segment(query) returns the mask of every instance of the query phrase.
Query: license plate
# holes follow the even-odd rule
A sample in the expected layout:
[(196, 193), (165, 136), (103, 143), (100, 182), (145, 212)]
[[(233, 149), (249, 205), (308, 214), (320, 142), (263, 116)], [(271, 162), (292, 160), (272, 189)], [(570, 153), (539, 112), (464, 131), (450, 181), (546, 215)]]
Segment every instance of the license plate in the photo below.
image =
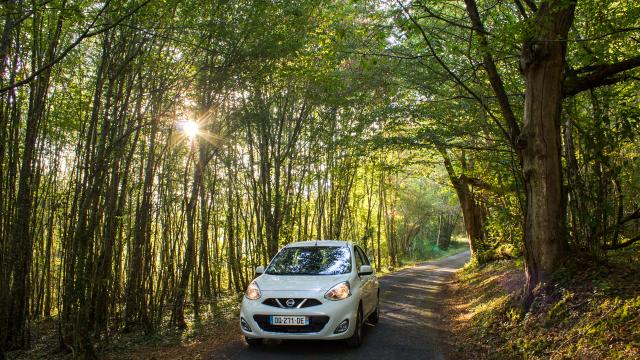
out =
[(296, 326), (305, 326), (309, 324), (309, 319), (305, 316), (269, 316), (269, 321), (271, 325)]

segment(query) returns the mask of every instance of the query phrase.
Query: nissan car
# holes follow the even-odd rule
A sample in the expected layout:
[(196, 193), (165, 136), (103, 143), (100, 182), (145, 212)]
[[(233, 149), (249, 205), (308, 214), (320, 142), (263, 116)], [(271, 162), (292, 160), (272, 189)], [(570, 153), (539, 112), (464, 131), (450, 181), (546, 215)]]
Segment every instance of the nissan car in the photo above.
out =
[(256, 268), (256, 278), (248, 285), (242, 301), (240, 316), (240, 326), (248, 344), (252, 346), (261, 344), (264, 339), (346, 340), (347, 344), (353, 347), (361, 346), (363, 325), (365, 321), (374, 324), (379, 320), (380, 289), (376, 274), (366, 254), (359, 246), (347, 241), (324, 241), (298, 242), (290, 244), (281, 249), (271, 261), (266, 269), (260, 266)]

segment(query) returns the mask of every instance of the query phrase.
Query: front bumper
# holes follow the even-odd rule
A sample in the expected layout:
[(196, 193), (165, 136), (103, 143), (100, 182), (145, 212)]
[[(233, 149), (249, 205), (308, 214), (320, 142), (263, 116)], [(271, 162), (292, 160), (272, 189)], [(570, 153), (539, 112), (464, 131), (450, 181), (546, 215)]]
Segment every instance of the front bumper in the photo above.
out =
[[(276, 339), (303, 339), (330, 340), (345, 339), (351, 337), (355, 328), (358, 305), (358, 300), (353, 295), (343, 300), (333, 301), (318, 297), (316, 293), (300, 291), (273, 291), (263, 291), (260, 300), (249, 300), (243, 297), (240, 316), (253, 331), (247, 331), (241, 327), (243, 334), (249, 338)], [(281, 308), (263, 304), (265, 300), (270, 298), (313, 298), (318, 300), (323, 304), (304, 308)], [(268, 325), (268, 315), (282, 315), (305, 316), (310, 317), (310, 325), (303, 327), (284, 327)], [(348, 330), (339, 334), (334, 333), (339, 324), (346, 319), (350, 320)]]

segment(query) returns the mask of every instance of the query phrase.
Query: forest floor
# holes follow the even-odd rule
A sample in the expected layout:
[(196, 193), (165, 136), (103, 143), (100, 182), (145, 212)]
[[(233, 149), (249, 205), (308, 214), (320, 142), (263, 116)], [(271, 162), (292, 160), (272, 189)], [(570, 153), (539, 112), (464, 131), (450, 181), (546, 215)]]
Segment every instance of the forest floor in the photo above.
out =
[(99, 358), (105, 360), (181, 360), (206, 359), (211, 352), (238, 341), (242, 335), (237, 325), (240, 301), (240, 297), (230, 296), (219, 302), (215, 312), (202, 317), (199, 321), (193, 321), (193, 314), (188, 314), (191, 319), (187, 322), (188, 326), (186, 330), (166, 329), (162, 332), (150, 336), (137, 334), (123, 335), (111, 340), (108, 344), (102, 344), (98, 349)]
[(444, 322), (447, 326), (441, 337), (451, 359), (640, 359), (640, 245), (619, 252), (609, 259), (595, 266), (592, 261), (574, 259), (558, 275), (554, 287), (538, 291), (529, 311), (523, 312), (520, 302), (522, 295), (524, 280), (522, 265), (519, 261), (499, 261), (474, 269), (465, 269), (458, 272), (456, 280), (446, 286), (441, 298), (445, 299)]
[[(110, 360), (162, 360), (179, 359), (183, 360), (202, 359), (212, 351), (240, 338), (241, 334), (237, 325), (237, 315), (239, 311), (240, 296), (227, 296), (219, 301), (215, 311), (206, 313), (196, 322), (191, 311), (185, 313), (187, 320), (188, 327), (182, 330), (171, 328), (163, 328), (152, 334), (146, 334), (141, 331), (134, 331), (127, 333), (118, 333), (96, 344), (96, 352), (99, 359)], [(56, 321), (46, 320), (31, 324), (32, 338), (32, 348), (26, 351), (18, 351), (7, 353), (7, 359), (24, 360), (40, 359), (61, 360), (73, 359), (73, 353), (59, 351), (58, 333)]]

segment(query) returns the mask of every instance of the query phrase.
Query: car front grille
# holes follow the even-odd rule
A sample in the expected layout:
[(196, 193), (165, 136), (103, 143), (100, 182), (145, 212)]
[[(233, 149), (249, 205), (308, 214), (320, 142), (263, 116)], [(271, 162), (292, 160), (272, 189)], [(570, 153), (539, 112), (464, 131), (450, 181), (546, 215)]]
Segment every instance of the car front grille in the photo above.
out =
[(305, 308), (320, 305), (323, 303), (317, 299), (311, 298), (269, 298), (265, 300), (264, 299), (263, 304), (266, 305), (281, 308), (293, 308), (291, 309), (300, 308)]
[(269, 315), (254, 315), (253, 318), (259, 326), (263, 331), (271, 332), (286, 333), (316, 333), (322, 331), (322, 330), (329, 320), (329, 316), (309, 316), (309, 325), (301, 326), (279, 325), (271, 325), (269, 322)]

